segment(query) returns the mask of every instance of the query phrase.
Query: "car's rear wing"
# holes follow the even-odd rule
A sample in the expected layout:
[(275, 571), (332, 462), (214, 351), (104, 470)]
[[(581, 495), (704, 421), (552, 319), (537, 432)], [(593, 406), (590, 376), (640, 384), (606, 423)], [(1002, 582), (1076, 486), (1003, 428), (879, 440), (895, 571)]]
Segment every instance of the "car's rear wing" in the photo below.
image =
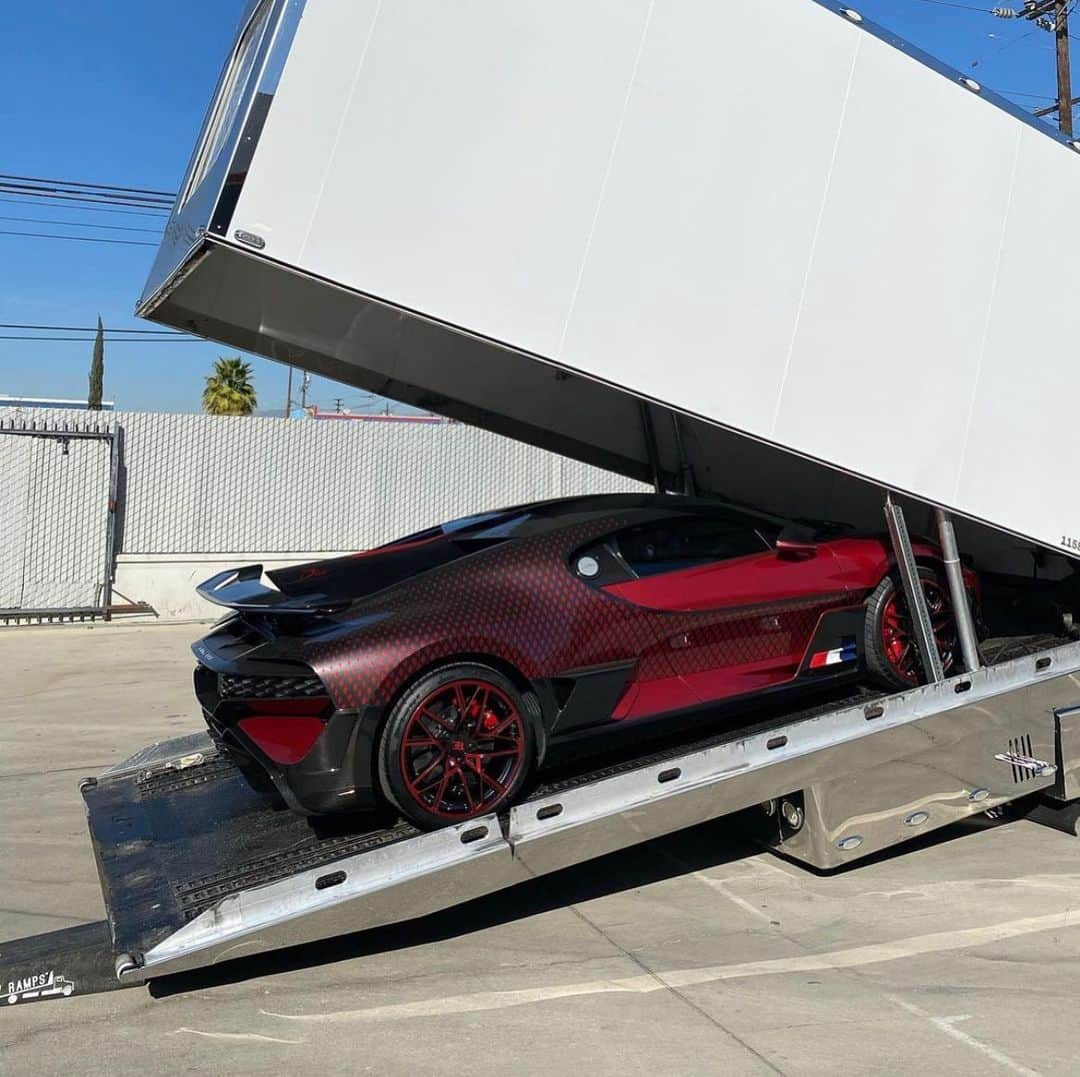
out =
[(211, 603), (241, 612), (253, 612), (277, 615), (298, 615), (337, 611), (349, 605), (348, 599), (330, 597), (323, 593), (314, 591), (306, 594), (290, 596), (263, 583), (263, 567), (260, 563), (220, 572), (196, 587), (197, 593)]

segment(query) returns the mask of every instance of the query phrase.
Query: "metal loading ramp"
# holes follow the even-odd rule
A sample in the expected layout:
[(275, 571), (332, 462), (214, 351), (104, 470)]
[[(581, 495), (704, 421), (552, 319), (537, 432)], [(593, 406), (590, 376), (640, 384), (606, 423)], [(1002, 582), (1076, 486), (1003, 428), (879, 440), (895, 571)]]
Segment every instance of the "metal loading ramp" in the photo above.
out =
[(976, 672), (887, 699), (876, 693), (822, 700), (798, 712), (759, 713), (755, 724), (728, 725), (637, 758), (564, 773), (509, 810), (427, 834), (403, 824), (309, 821), (287, 811), (274, 811), (204, 734), (154, 745), (82, 786), (106, 906), (119, 980), (141, 980), (422, 916), (562, 868), (747, 808), (775, 803), (773, 816), (758, 811), (763, 837), (774, 848), (816, 868), (838, 868), (908, 839), (1030, 794), (1045, 794), (1048, 806), (1075, 796), (1077, 747), (1076, 705), (1080, 700), (1080, 644), (1036, 639), (1000, 642), (1001, 662)]
[[(1072, 425), (1080, 371), (1073, 359), (1080, 319), (1072, 284), (1080, 270), (1080, 216), (1059, 212), (1080, 197), (1077, 147), (960, 73), (947, 69), (836, 2), (778, 0), (765, 23), (756, 7), (664, 0), (513, 5), (266, 0), (250, 4), (139, 310), (150, 317), (644, 479), (720, 493), (793, 515), (804, 507), (855, 523), (880, 522), (878, 484), (1068, 553), (1080, 544), (1080, 503), (1059, 496), (1072, 480), (1072, 454), (1058, 444)], [(1019, 300), (1038, 281), (1038, 302)]]

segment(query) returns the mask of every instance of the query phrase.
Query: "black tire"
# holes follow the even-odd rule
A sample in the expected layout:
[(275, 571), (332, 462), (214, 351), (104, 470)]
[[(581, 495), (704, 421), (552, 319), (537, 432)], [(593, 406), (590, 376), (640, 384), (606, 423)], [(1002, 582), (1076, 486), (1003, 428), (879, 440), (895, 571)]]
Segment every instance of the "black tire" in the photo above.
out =
[(383, 794), (405, 819), (422, 829), (434, 830), (509, 807), (520, 794), (532, 774), (536, 757), (535, 709), (507, 676), (495, 669), (472, 661), (445, 665), (425, 675), (408, 688), (392, 706), (381, 733), (377, 751), (379, 783)]
[[(874, 682), (892, 691), (904, 690), (925, 682), (926, 676), (911, 634), (906, 601), (900, 580), (894, 574), (883, 578), (865, 602), (864, 653), (868, 674)], [(940, 576), (929, 567), (919, 566), (919, 574), (931, 611), (939, 653), (946, 676), (955, 667), (958, 645), (957, 630), (948, 590)], [(898, 645), (906, 621), (908, 626), (903, 661), (898, 664), (898, 654), (904, 644)], [(885, 625), (887, 616), (892, 623), (892, 628)]]

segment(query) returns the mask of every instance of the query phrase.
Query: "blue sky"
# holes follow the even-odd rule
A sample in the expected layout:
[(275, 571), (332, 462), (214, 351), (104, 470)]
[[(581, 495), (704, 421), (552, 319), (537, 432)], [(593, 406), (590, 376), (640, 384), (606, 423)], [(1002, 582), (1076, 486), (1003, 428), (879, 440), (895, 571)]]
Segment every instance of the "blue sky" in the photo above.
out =
[[(0, 172), (166, 190), (178, 187), (244, 0), (106, 0), (36, 0), (31, 4), (4, 3), (0, 20)], [(0, 322), (91, 325), (99, 313), (112, 328), (141, 326), (131, 315), (154, 252), (153, 248), (0, 236)], [(1055, 92), (1052, 37), (1024, 23), (994, 19), (973, 0), (851, 0), (860, 12), (1030, 108), (1049, 103)], [(152, 344), (110, 344), (106, 357), (106, 396), (125, 409), (197, 411), (204, 376), (221, 347), (202, 343)], [(85, 397), (90, 344), (0, 340), (0, 394)], [(157, 219), (0, 203), (0, 216), (154, 228)], [(255, 358), (255, 380), (262, 409), (279, 408), (284, 404), (286, 370), (274, 363)], [(98, 231), (69, 227), (52, 229), (27, 222), (0, 220), (0, 231), (57, 231), (154, 242), (153, 232)], [(313, 379), (311, 399), (328, 409), (340, 395), (348, 406), (363, 407), (366, 395), (323, 379)]]

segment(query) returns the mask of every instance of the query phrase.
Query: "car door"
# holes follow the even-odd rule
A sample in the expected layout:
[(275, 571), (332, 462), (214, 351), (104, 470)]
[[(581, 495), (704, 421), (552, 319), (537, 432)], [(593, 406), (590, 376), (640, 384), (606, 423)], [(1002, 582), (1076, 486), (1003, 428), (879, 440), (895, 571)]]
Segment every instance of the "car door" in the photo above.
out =
[(697, 701), (710, 702), (753, 693), (794, 679), (822, 614), (847, 604), (848, 587), (842, 578), (841, 566), (827, 545), (804, 544), (796, 549), (777, 549), (774, 536), (756, 526), (754, 518), (735, 512), (670, 518), (624, 531), (613, 539), (619, 554), (636, 578), (604, 587), (610, 595), (664, 615), (666, 650), (671, 666)]

